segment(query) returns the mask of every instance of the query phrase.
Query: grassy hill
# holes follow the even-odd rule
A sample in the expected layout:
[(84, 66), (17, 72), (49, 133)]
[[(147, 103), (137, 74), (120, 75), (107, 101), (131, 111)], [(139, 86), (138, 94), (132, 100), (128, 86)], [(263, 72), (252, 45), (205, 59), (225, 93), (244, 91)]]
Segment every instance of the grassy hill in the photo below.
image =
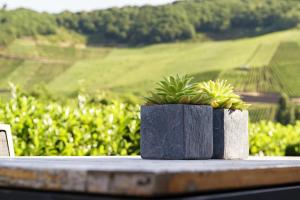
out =
[[(134, 48), (116, 47), (85, 47), (85, 37), (61, 29), (61, 34), (49, 36), (41, 36), (19, 39), (4, 48), (0, 49), (0, 88), (8, 88), (8, 81), (20, 85), (26, 90), (30, 90), (41, 84), (51, 92), (58, 95), (73, 95), (82, 89), (93, 94), (104, 91), (120, 93), (130, 93), (141, 95), (153, 87), (155, 82), (160, 80), (164, 76), (179, 74), (192, 74), (198, 81), (214, 79), (226, 79), (236, 87), (237, 91), (263, 93), (284, 92), (293, 97), (300, 97), (300, 79), (298, 78), (300, 71), (300, 30), (296, 29), (276, 32), (256, 37), (232, 40), (215, 41), (207, 39), (165, 44), (160, 44)], [(260, 104), (253, 107), (251, 112), (253, 122), (262, 119), (273, 119), (276, 109), (275, 105)]]
[(2, 75), (0, 79), (0, 87), (6, 87), (8, 82), (19, 84), (27, 89), (31, 89), (34, 85), (42, 83), (46, 85), (51, 92), (58, 93), (70, 94), (82, 87), (91, 92), (106, 90), (121, 92), (130, 92), (141, 94), (153, 87), (153, 84), (164, 76), (175, 74), (193, 74), (197, 80), (220, 79), (227, 79), (236, 86), (238, 91), (255, 92), (285, 92), (291, 96), (300, 96), (300, 81), (297, 77), (300, 71), (300, 61), (298, 57), (300, 50), (300, 30), (294, 29), (251, 38), (233, 40), (215, 41), (210, 40), (197, 42), (193, 41), (153, 45), (143, 47), (129, 48), (85, 47), (81, 43), (72, 44), (65, 42), (48, 43), (39, 38), (34, 40), (29, 38), (17, 40), (5, 48), (0, 50), (0, 71)]

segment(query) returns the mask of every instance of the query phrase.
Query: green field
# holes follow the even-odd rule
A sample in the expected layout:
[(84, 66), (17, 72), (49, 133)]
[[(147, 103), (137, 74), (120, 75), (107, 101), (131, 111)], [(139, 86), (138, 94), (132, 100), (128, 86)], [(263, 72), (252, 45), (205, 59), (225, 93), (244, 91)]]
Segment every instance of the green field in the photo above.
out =
[(210, 40), (197, 42), (191, 41), (131, 48), (119, 47), (79, 47), (73, 44), (65, 45), (59, 42), (47, 43), (45, 38), (21, 39), (15, 41), (7, 47), (0, 50), (0, 71), (2, 75), (0, 79), (0, 87), (5, 88), (8, 82), (19, 84), (26, 89), (32, 88), (36, 85), (43, 83), (52, 93), (65, 94), (71, 94), (84, 87), (88, 92), (94, 92), (106, 90), (120, 92), (143, 94), (152, 87), (154, 83), (164, 76), (178, 74), (190, 74), (195, 76), (196, 80), (221, 79), (226, 79), (235, 85), (238, 91), (261, 92), (278, 92), (283, 91), (292, 96), (300, 96), (300, 81), (297, 77), (300, 72), (300, 61), (298, 57), (300, 53), (300, 30), (293, 29), (256, 37), (233, 40), (215, 41)]

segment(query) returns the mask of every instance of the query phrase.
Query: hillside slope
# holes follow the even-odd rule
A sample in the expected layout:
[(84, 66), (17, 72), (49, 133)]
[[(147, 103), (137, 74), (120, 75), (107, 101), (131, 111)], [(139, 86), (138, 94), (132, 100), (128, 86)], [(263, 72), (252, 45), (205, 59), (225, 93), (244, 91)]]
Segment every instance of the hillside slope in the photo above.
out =
[(265, 92), (278, 92), (283, 91), (292, 96), (300, 96), (300, 81), (297, 77), (300, 72), (300, 62), (298, 58), (300, 51), (300, 30), (294, 29), (285, 31), (277, 32), (257, 37), (233, 40), (197, 42), (191, 41), (177, 43), (153, 45), (137, 48), (129, 48), (87, 47), (63, 43), (51, 44), (30, 39), (21, 39), (17, 40), (4, 49), (0, 49), (0, 86), (4, 89), (9, 81), (19, 84), (28, 89), (37, 84), (44, 83), (52, 92), (69, 94), (75, 92), (80, 86), (92, 92), (107, 90), (123, 92), (143, 93), (151, 88), (153, 84), (164, 76), (178, 74), (190, 74), (195, 76), (196, 80), (204, 80), (221, 78), (227, 79), (236, 86), (238, 91)]
[[(291, 59), (290, 52), (294, 55), (300, 52), (299, 46), (300, 40), (300, 30), (292, 30), (274, 33), (254, 38), (224, 41), (211, 41), (200, 43), (189, 42), (181, 43), (154, 45), (142, 48), (122, 49), (108, 49), (109, 53), (102, 57), (94, 59), (82, 60), (78, 61), (64, 73), (55, 78), (49, 85), (52, 90), (65, 91), (71, 91), (76, 89), (79, 79), (85, 87), (93, 90), (102, 89), (108, 89), (116, 91), (144, 92), (152, 87), (154, 82), (160, 80), (163, 76), (175, 74), (190, 74), (195, 76), (199, 80), (215, 79), (218, 78), (227, 79), (235, 85), (239, 91), (273, 92), (284, 91), (293, 96), (300, 96), (300, 91), (296, 89), (300, 87), (300, 82), (294, 81), (292, 85), (289, 80), (296, 76), (296, 71), (300, 72), (300, 67), (296, 58)], [(284, 49), (287, 43), (295, 47), (291, 49)], [(282, 52), (286, 52), (285, 55), (279, 56)], [(285, 74), (293, 70), (292, 74)], [(64, 84), (64, 88), (58, 87)]]

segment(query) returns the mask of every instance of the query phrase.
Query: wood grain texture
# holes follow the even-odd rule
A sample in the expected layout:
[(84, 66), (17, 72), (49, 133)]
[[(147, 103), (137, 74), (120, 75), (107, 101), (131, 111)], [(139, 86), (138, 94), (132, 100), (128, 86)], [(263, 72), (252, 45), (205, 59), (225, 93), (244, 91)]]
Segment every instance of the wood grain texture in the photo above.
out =
[(222, 190), (241, 189), (256, 187), (271, 186), (285, 184), (300, 183), (300, 158), (251, 158), (248, 160), (144, 160), (139, 157), (51, 157), (45, 158), (31, 157), (29, 158), (0, 158), (0, 187), (11, 188), (25, 188), (50, 191), (60, 191), (90, 193), (113, 195), (147, 196), (188, 194)]

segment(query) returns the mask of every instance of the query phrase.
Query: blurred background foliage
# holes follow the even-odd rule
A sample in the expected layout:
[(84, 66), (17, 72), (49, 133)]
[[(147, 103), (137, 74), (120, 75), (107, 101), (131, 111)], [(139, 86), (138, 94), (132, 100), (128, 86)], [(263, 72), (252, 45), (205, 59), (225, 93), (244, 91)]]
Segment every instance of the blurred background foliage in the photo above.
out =
[[(80, 94), (76, 100), (70, 100), (66, 102), (62, 102), (57, 100), (45, 100), (24, 93), (18, 89), (18, 87), (12, 86), (12, 98), (8, 101), (0, 101), (0, 121), (6, 123), (11, 124), (14, 141), (15, 153), (20, 156), (49, 156), (53, 155), (72, 156), (111, 155), (138, 155), (140, 152), (139, 139), (140, 141), (140, 109), (139, 105), (130, 103), (124, 103), (118, 100), (110, 100), (95, 103), (88, 95)], [(295, 124), (283, 125), (276, 122), (261, 121), (257, 123), (250, 123), (249, 128), (250, 155), (300, 155), (299, 147), (300, 141), (300, 121), (295, 122)]]
[(48, 100), (44, 101), (35, 97), (27, 95), (19, 91), (18, 88), (13, 86), (12, 89), (12, 97), (9, 101), (0, 103), (0, 121), (11, 125), (14, 139), (14, 145), (16, 154), (22, 156), (62, 155), (67, 156), (110, 155), (137, 155), (139, 152), (139, 130), (140, 126), (139, 113), (139, 107), (136, 105), (123, 103), (114, 99), (104, 103), (93, 103), (87, 96), (79, 95), (77, 100), (66, 103)]

